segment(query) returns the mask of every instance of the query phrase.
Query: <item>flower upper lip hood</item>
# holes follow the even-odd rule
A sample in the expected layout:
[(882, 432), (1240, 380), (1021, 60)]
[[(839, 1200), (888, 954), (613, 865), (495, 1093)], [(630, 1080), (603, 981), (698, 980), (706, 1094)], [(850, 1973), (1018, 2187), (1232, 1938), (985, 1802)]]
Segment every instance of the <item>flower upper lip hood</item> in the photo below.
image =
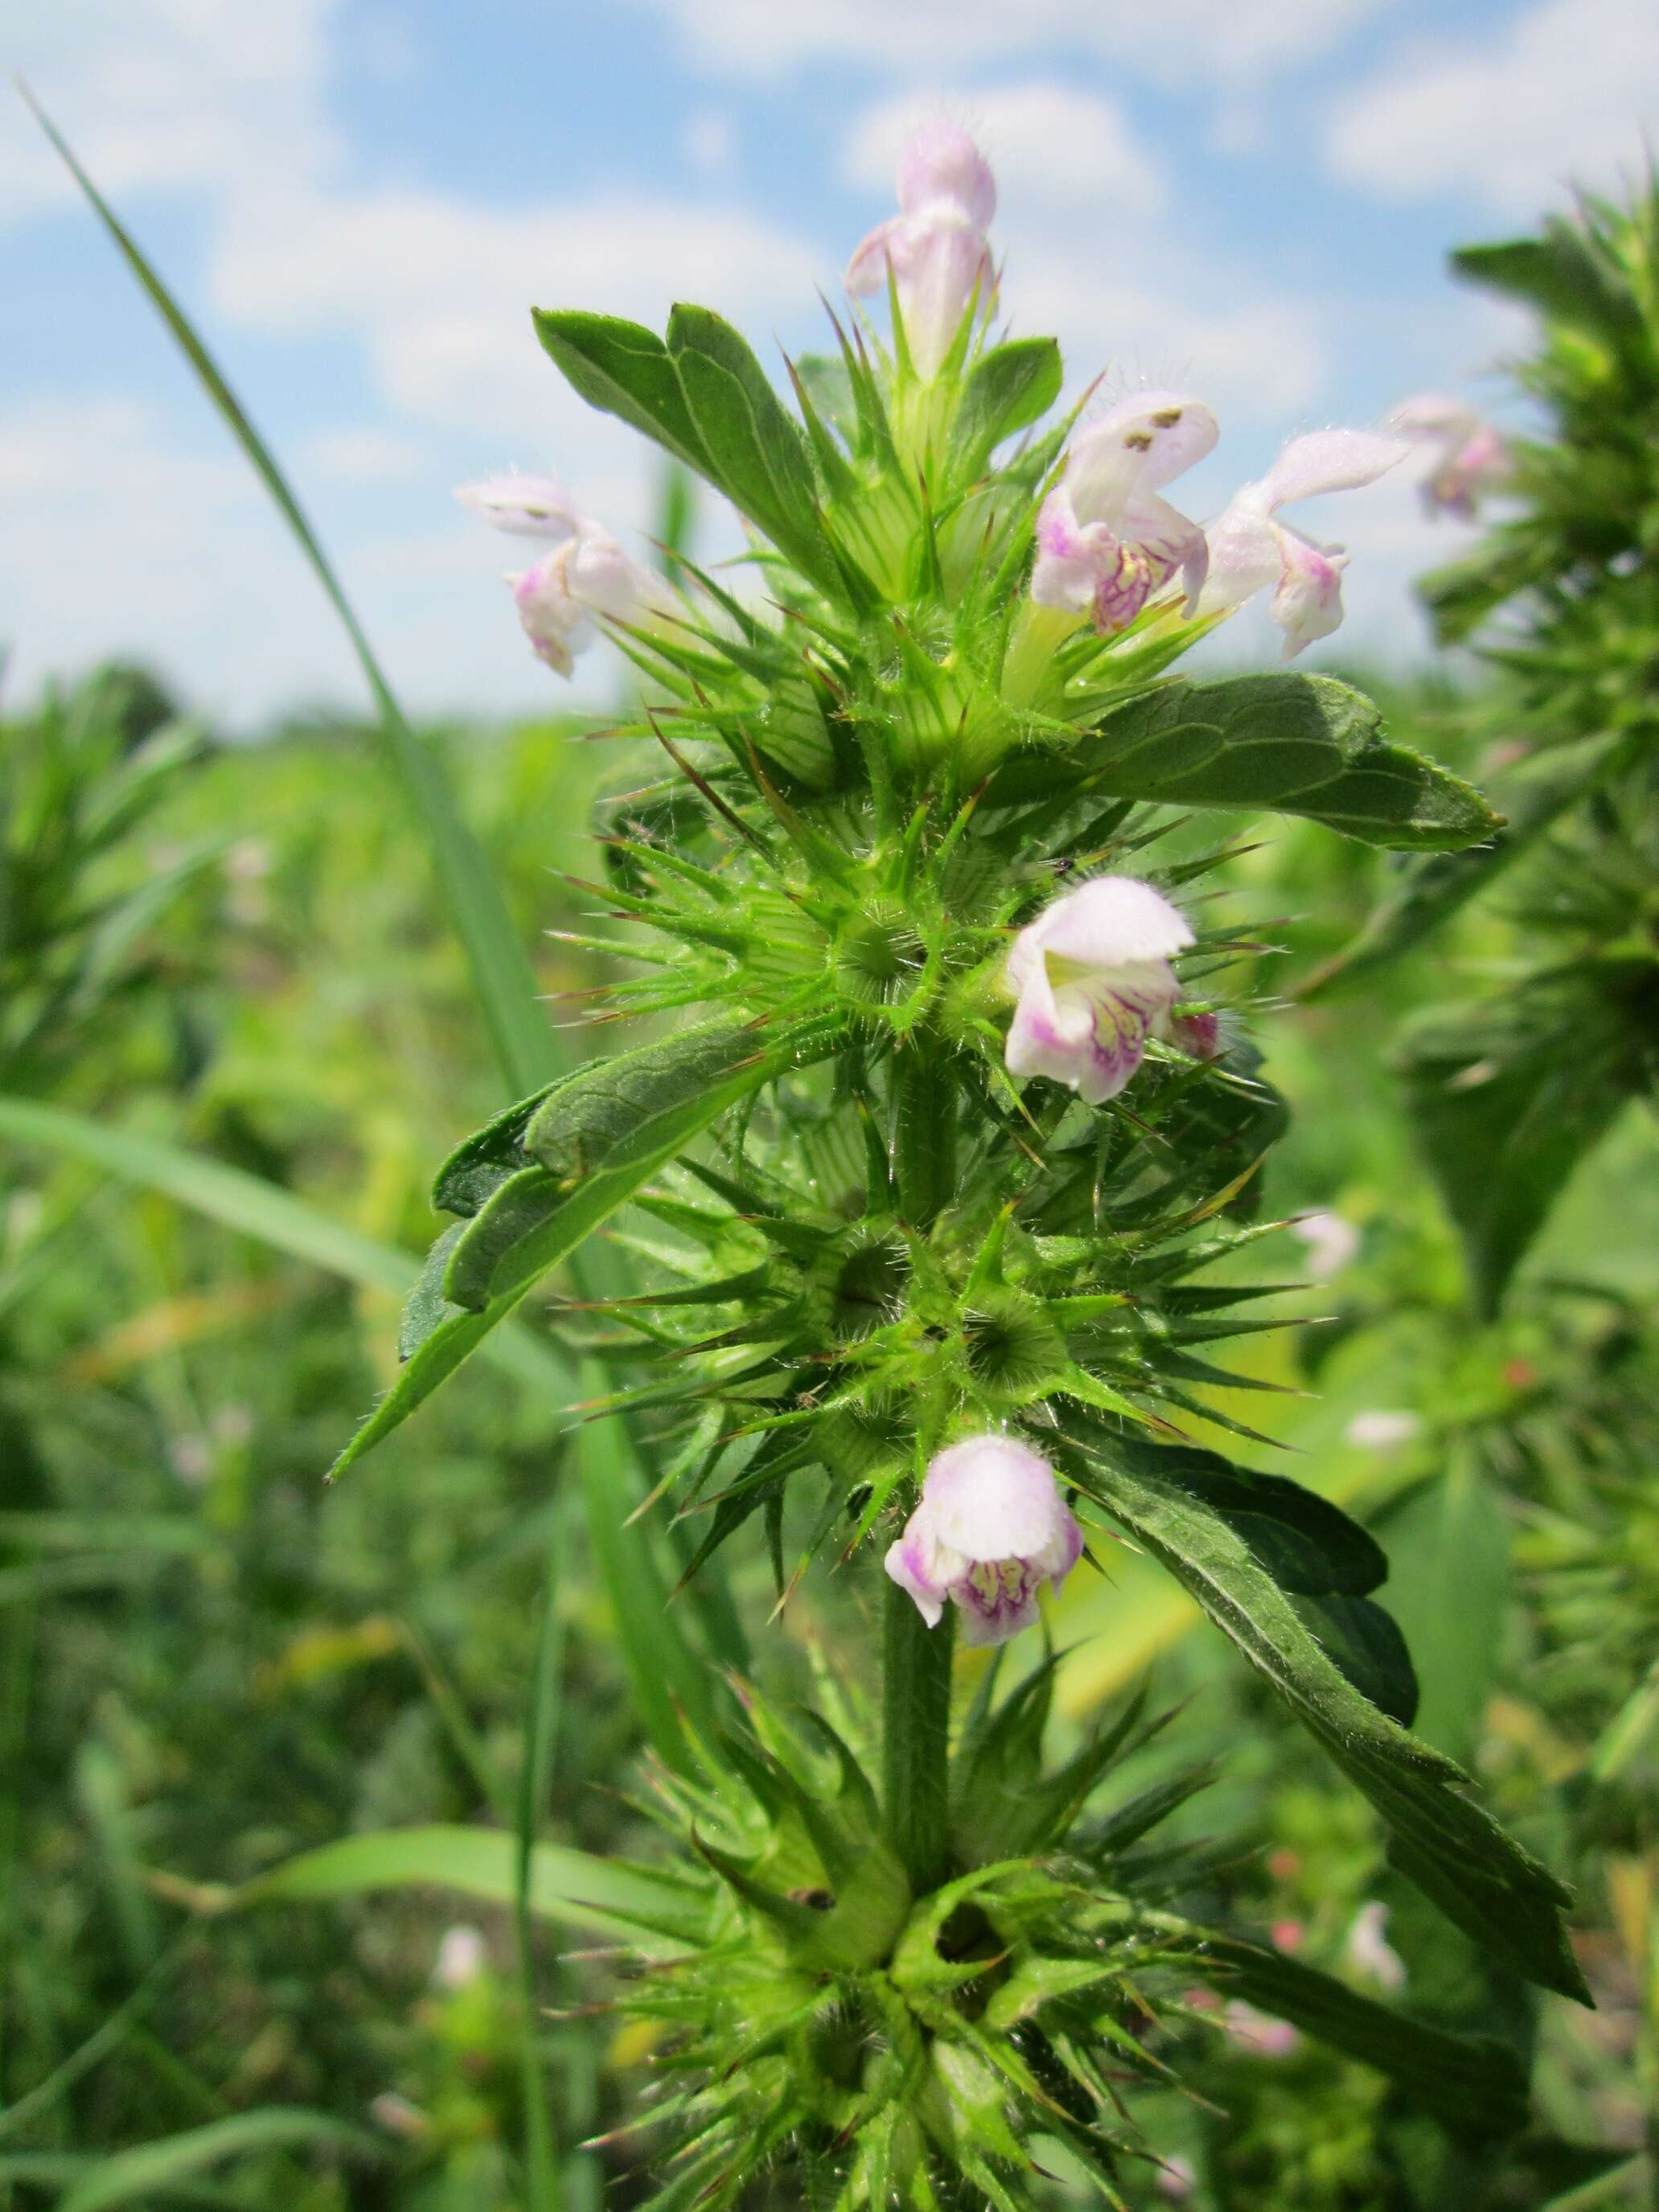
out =
[(1199, 603), (1201, 612), (1224, 612), (1271, 586), (1274, 589), (1269, 613), (1285, 634), (1284, 658), (1289, 659), (1310, 643), (1333, 632), (1343, 619), (1340, 581), (1348, 557), (1340, 546), (1322, 544), (1275, 519), (1279, 507), (1306, 497), (1364, 487), (1399, 464), (1411, 449), (1402, 440), (1365, 431), (1329, 430), (1309, 434), (1289, 442), (1265, 477), (1241, 488), (1208, 533), (1210, 570)]
[(1189, 394), (1155, 390), (1117, 402), (1085, 430), (1069, 453), (1061, 482), (1045, 501), (1037, 522), (1037, 552), (1030, 588), (1035, 603), (1088, 613), (1102, 634), (1123, 628), (1177, 568), (1183, 569), (1190, 607), (1204, 581), (1209, 552), (1203, 530), (1160, 496), (1161, 488), (1193, 466), (1213, 447), (1219, 432), (1213, 412)]
[(496, 528), (507, 533), (560, 540), (577, 534), (585, 525), (572, 500), (556, 478), (507, 471), (456, 489), (455, 496), (460, 502)]
[(1181, 991), (1170, 960), (1194, 942), (1193, 931), (1177, 908), (1151, 885), (1136, 878), (1108, 875), (1091, 879), (1054, 901), (1015, 939), (1008, 957), (1007, 978), (1018, 1000), (1004, 1050), (1007, 1066), (1015, 1075), (1041, 1075), (1073, 1088), (1086, 1103), (1099, 1104), (1121, 1091), (1139, 1066), (1148, 1036), (1168, 1034)]
[(896, 182), (900, 213), (872, 230), (855, 249), (845, 274), (846, 289), (855, 296), (880, 294), (893, 282), (908, 351), (921, 377), (931, 380), (941, 365), (972, 302), (985, 313), (995, 291), (996, 275), (986, 234), (997, 205), (994, 174), (969, 133), (938, 119), (915, 131), (900, 155)]
[(1059, 1588), (1082, 1553), (1082, 1530), (1061, 1497), (1050, 1462), (1016, 1437), (992, 1433), (969, 1437), (937, 1454), (929, 1464), (918, 1505), (884, 1562), (888, 1576), (910, 1595), (930, 1627), (938, 1626), (947, 1598), (958, 1607), (965, 1641), (979, 1644), (1000, 1643), (1037, 1620), (1036, 1592), (1045, 1579)]

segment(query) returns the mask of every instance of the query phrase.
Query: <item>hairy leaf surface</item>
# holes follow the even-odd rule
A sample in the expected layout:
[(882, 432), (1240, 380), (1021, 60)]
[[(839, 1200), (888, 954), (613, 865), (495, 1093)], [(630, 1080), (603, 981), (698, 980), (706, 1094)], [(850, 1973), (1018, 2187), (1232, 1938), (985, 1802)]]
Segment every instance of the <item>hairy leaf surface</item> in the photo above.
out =
[(1274, 672), (1201, 684), (1173, 683), (1109, 711), (1082, 744), (1097, 764), (1092, 787), (1122, 797), (1188, 805), (1274, 810), (1319, 820), (1358, 840), (1387, 848), (1454, 849), (1486, 837), (1498, 822), (1474, 788), (1419, 754), (1383, 738), (1380, 710), (1353, 689), (1330, 678)]
[(1588, 1994), (1559, 1915), (1571, 1894), (1466, 1794), (1469, 1779), (1452, 1760), (1413, 1737), (1354, 1686), (1238, 1529), (1194, 1492), (1163, 1449), (1071, 1421), (1067, 1431), (1085, 1445), (1090, 1493), (1182, 1583), (1280, 1694), (1381, 1814), (1390, 1831), (1395, 1863), (1461, 1928), (1494, 1957), (1542, 1986), (1587, 2001)]

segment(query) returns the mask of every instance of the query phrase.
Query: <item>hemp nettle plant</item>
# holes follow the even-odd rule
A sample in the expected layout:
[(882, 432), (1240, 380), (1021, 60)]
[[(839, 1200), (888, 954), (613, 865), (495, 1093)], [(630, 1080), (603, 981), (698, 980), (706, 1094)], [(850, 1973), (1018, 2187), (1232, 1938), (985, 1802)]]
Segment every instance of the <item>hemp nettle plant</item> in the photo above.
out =
[(1016, 1639), (1091, 1547), (1126, 1540), (1168, 1568), (1377, 1808), (1401, 1869), (1495, 1960), (1544, 1987), (1582, 1996), (1556, 1882), (1477, 1806), (1458, 1767), (1408, 1732), (1416, 1692), (1372, 1537), (1315, 1492), (1188, 1442), (1184, 1417), (1224, 1427), (1213, 1346), (1263, 1326), (1238, 1255), (1279, 1225), (1253, 1218), (1254, 1175), (1285, 1118), (1249, 1042), (1236, 974), (1249, 944), (1204, 905), (1237, 817), (1276, 810), (1408, 853), (1468, 848), (1497, 825), (1474, 790), (1385, 738), (1373, 706), (1340, 682), (1285, 671), (1196, 682), (1172, 672), (1183, 653), (1262, 592), (1291, 656), (1339, 623), (1343, 556), (1279, 520), (1285, 506), (1376, 480), (1407, 450), (1391, 435), (1327, 430), (1295, 439), (1206, 532), (1165, 495), (1218, 438), (1211, 410), (1185, 392), (1142, 391), (1047, 424), (1063, 382), (1055, 343), (994, 331), (994, 179), (971, 141), (941, 124), (914, 138), (899, 164), (899, 210), (854, 255), (833, 351), (787, 363), (792, 413), (738, 333), (706, 307), (676, 307), (665, 333), (573, 309), (537, 311), (540, 343), (574, 388), (725, 494), (754, 532), (746, 591), (676, 555), (649, 574), (548, 481), (510, 476), (461, 495), (501, 529), (547, 542), (513, 591), (533, 647), (558, 672), (602, 629), (636, 665), (643, 770), (604, 804), (596, 897), (627, 932), (580, 939), (631, 967), (613, 1010), (673, 1020), (530, 1096), (464, 1142), (437, 1176), (435, 1203), (453, 1216), (405, 1313), (399, 1381), (342, 1456), (343, 1468), (392, 1434), (578, 1247), (626, 1209), (632, 1285), (583, 1298), (645, 1364), (645, 1381), (605, 1401), (646, 1446), (664, 1507), (703, 1516), (692, 1574), (752, 1520), (765, 1532), (781, 1600), (816, 1555), (882, 1604), (883, 1639), (851, 1673), (822, 1662), (817, 1711), (786, 1709), (746, 1682), (655, 1783), (677, 1856), (606, 1907), (645, 1962), (625, 2002), (661, 2030), (656, 2208), (740, 2205), (763, 2178), (819, 2207), (1018, 2207), (1058, 2142), (1114, 2204), (1152, 2185), (1121, 2094), (1137, 2075), (1161, 2083), (1209, 1985), (1383, 2069), (1409, 2099), (1464, 2135), (1499, 2136), (1525, 2112), (1520, 2064), (1506, 2046), (1445, 2034), (1191, 1912), (1195, 1861), (1146, 1838), (1202, 1776), (1123, 1805), (1109, 1771), (1153, 1727), (1131, 1709), (1057, 1767), (1042, 1759), (1054, 1655), (952, 1701), (953, 1647)]

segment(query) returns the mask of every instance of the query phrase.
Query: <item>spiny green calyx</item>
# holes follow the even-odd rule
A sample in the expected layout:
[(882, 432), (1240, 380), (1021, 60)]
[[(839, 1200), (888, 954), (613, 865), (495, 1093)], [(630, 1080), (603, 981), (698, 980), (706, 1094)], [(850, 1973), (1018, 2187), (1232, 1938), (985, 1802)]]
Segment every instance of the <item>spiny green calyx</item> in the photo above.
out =
[(1091, 2175), (1107, 2203), (1154, 2166), (1124, 2103), (1127, 2089), (1178, 2087), (1176, 2063), (1226, 2024), (1204, 1989), (1270, 2005), (1412, 2086), (1447, 2118), (1500, 2132), (1523, 2110), (1519, 2066), (1505, 2048), (1395, 2021), (1382, 2008), (1260, 1944), (1188, 1917), (1182, 1902), (1204, 1882), (1206, 1855), (1161, 1844), (1154, 1831), (1212, 1778), (1205, 1765), (1176, 1771), (1139, 1796), (1114, 1786), (1114, 1769), (1145, 1748), (1164, 1727), (1134, 1700), (1058, 1768), (1044, 1773), (1041, 1747), (1054, 1672), (1050, 1661), (997, 1703), (993, 1674), (961, 1726), (950, 1764), (946, 1879), (915, 1895), (888, 1838), (866, 1770), (870, 1748), (860, 1700), (836, 1698), (845, 1735), (811, 1711), (778, 1709), (743, 1685), (745, 1726), (702, 1747), (705, 1780), (658, 1775), (657, 1816), (687, 1841), (706, 1869), (702, 1939), (666, 1955), (647, 1943), (644, 1969), (628, 1984), (627, 2010), (655, 2027), (656, 2092), (632, 2136), (675, 2146), (650, 2212), (738, 2206), (765, 2176), (836, 2212), (939, 2212), (948, 2205), (1014, 2206), (1057, 2142)]

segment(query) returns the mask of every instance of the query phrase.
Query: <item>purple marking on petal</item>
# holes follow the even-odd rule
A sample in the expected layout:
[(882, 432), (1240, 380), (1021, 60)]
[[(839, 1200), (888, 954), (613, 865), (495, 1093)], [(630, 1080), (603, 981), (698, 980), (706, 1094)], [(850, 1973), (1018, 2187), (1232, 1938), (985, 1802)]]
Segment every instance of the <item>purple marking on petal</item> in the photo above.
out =
[(1219, 1019), (1215, 1011), (1205, 1011), (1181, 1017), (1171, 1024), (1172, 1041), (1194, 1058), (1207, 1060), (1214, 1058), (1219, 1050)]
[(1154, 567), (1140, 552), (1127, 547), (1121, 547), (1111, 573), (1102, 576), (1097, 586), (1092, 610), (1095, 629), (1103, 636), (1127, 628), (1140, 612), (1154, 586)]

